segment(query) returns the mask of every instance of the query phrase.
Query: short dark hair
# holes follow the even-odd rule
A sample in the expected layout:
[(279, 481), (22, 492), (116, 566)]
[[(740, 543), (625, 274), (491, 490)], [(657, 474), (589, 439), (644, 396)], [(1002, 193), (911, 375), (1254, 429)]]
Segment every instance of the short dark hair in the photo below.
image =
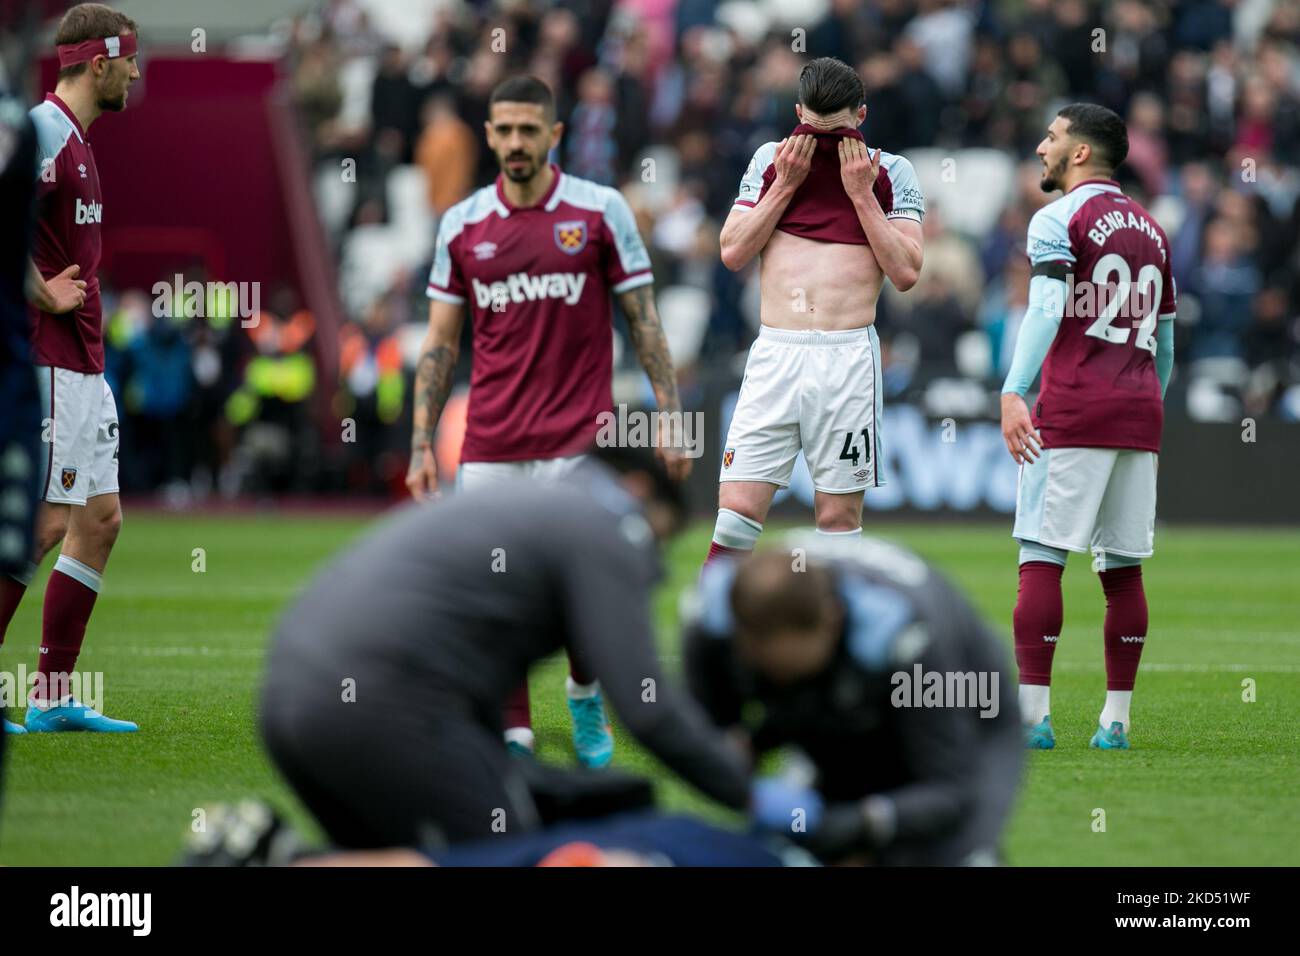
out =
[(1098, 164), (1111, 171), (1115, 170), (1126, 159), (1129, 147), (1126, 124), (1117, 113), (1103, 106), (1087, 103), (1075, 103), (1062, 108), (1057, 115), (1069, 122), (1068, 134), (1086, 142), (1093, 148)]
[(556, 115), (555, 99), (550, 87), (538, 77), (531, 75), (521, 75), (505, 79), (493, 89), (489, 101), (489, 112), (492, 105), (498, 102), (515, 102), (532, 103), (542, 106), (547, 118), (553, 120)]
[(801, 69), (799, 81), (799, 102), (806, 108), (820, 115), (830, 115), (846, 108), (855, 109), (864, 103), (865, 95), (864, 84), (854, 69), (844, 62), (834, 57), (822, 57), (811, 61)]
[[(70, 8), (60, 21), (55, 37), (55, 45), (76, 44), (89, 40), (137, 33), (137, 25), (130, 17), (106, 5), (97, 3), (82, 3)], [(57, 79), (61, 80), (79, 75), (88, 69), (88, 61), (60, 68)]]

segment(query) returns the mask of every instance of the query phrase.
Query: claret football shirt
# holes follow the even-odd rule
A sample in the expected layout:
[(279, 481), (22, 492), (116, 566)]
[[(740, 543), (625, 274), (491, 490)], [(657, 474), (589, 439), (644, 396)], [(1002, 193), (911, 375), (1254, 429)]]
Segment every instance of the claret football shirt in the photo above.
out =
[(1034, 275), (1048, 275), (1067, 283), (1065, 315), (1043, 364), (1040, 391), (1032, 417), (1046, 447), (1107, 447), (1158, 452), (1163, 421), (1163, 399), (1155, 362), (1157, 321), (1171, 321), (1176, 312), (1176, 291), (1169, 258), (1170, 242), (1151, 214), (1110, 180), (1089, 180), (1038, 211), (1030, 221), (1026, 249)]
[(38, 217), (31, 257), (44, 279), (53, 278), (74, 263), (81, 268), (77, 278), (86, 282), (84, 305), (74, 312), (55, 316), (32, 307), (33, 362), (89, 374), (104, 372), (102, 317), (97, 271), (100, 259), (103, 200), (91, 147), (74, 113), (52, 92), (29, 113), (37, 132), (39, 156), (37, 175)]
[[(825, 242), (866, 245), (868, 241), (851, 201), (844, 190), (840, 170), (839, 141), (844, 138), (863, 139), (858, 129), (846, 128), (823, 131), (801, 123), (789, 136), (814, 135), (817, 139), (810, 172), (791, 198), (776, 228), (789, 234)], [(924, 214), (924, 201), (914, 169), (908, 159), (882, 150), (879, 171), (872, 190), (887, 219), (907, 219), (920, 222)], [(780, 142), (768, 142), (756, 151), (740, 184), (733, 206), (752, 208), (760, 202), (776, 180), (775, 158)], [(874, 155), (874, 149), (868, 147), (869, 155)]]
[(473, 324), (471, 389), (462, 461), (510, 461), (561, 457), (580, 453), (593, 443), (599, 430), (598, 416), (612, 408), (612, 296), (653, 282), (649, 257), (628, 203), (617, 190), (565, 174), (555, 165), (553, 186), (535, 207), (511, 207), (498, 180), (449, 209), (440, 223), (428, 289), (430, 299), (469, 305)]

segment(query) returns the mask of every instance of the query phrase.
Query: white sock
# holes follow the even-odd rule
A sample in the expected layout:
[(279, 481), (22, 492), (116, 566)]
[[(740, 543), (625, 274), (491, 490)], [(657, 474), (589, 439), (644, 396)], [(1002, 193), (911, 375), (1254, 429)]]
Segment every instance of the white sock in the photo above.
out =
[(1130, 710), (1132, 691), (1116, 691), (1108, 690), (1104, 706), (1099, 719), (1101, 727), (1108, 731), (1112, 722), (1118, 721), (1125, 732), (1129, 731)]
[(720, 508), (717, 517), (712, 542), (722, 547), (737, 551), (752, 551), (763, 529), (762, 524), (728, 508)]
[(599, 681), (594, 681), (589, 684), (579, 684), (570, 676), (566, 678), (566, 693), (568, 698), (573, 700), (584, 699), (588, 699), (598, 695), (600, 691)]
[(77, 581), (97, 594), (101, 591), (103, 577), (102, 573), (72, 557), (60, 553), (52, 570), (57, 571)]
[(1046, 717), (1050, 715), (1050, 685), (1020, 684), (1018, 698), (1023, 723), (1027, 725), (1037, 725)]
[(63, 706), (68, 704), (72, 699), (71, 695), (66, 695), (58, 701), (53, 701), (46, 699), (37, 697), (34, 690), (28, 697), (27, 702), (27, 706), (41, 711), (45, 711), (57, 706)]
[(830, 555), (851, 555), (861, 546), (862, 536), (862, 529), (860, 525), (858, 528), (846, 531), (828, 531), (818, 528), (815, 532), (819, 543), (828, 548)]
[(507, 744), (514, 742), (520, 744), (529, 750), (530, 752), (534, 750), (534, 734), (531, 729), (524, 727), (507, 728), (504, 732), (504, 739)]

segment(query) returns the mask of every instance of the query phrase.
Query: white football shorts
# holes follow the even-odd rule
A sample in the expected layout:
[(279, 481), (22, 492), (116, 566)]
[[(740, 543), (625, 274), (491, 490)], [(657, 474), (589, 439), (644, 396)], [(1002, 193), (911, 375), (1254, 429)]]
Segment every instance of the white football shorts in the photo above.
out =
[(552, 481), (564, 478), (586, 460), (585, 454), (561, 458), (495, 462), (460, 462), (456, 475), (456, 489), (461, 490), (470, 490), (519, 478), (529, 478), (539, 481)]
[(89, 497), (119, 492), (118, 470), (119, 424), (114, 397), (102, 373), (90, 374), (50, 366), (38, 366), (36, 370), (44, 418), (42, 425), (44, 480), (41, 487), (43, 499), (52, 503), (84, 506)]
[(838, 494), (855, 492), (885, 484), (879, 471), (882, 398), (879, 338), (873, 326), (845, 331), (792, 331), (763, 326), (749, 353), (744, 377), (724, 448), (720, 481), (763, 481), (787, 488), (800, 449), (804, 453), (816, 491)]
[(1044, 449), (1040, 460), (1020, 466), (1016, 513), (1013, 538), (1082, 553), (1104, 551), (1123, 556), (1142, 558), (1153, 555), (1158, 459), (1156, 452), (1107, 448), (1067, 447)]

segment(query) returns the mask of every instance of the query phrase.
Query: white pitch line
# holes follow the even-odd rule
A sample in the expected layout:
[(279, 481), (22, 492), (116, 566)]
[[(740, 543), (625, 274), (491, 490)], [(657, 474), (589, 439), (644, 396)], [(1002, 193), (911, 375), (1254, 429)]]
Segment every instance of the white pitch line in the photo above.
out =
[[(167, 646), (157, 647), (151, 646), (117, 645), (107, 642), (103, 647), (86, 647), (81, 653), (81, 657), (94, 656), (108, 657), (116, 654), (145, 657), (222, 657), (255, 658), (265, 657), (267, 648), (225, 648), (200, 645), (188, 646)], [(37, 645), (28, 648), (28, 653), (34, 653), (37, 649)], [(20, 646), (14, 646), (16, 651), (22, 650)]]
[[(1213, 602), (1197, 601), (1178, 601), (1169, 603), (1169, 608), (1180, 616), (1219, 615), (1252, 616), (1271, 616), (1279, 610), (1295, 613), (1296, 602), (1292, 599), (1286, 598), (1272, 599), (1265, 597), (1242, 597), (1236, 598), (1226, 597), (1222, 600)], [(1158, 598), (1153, 604), (1159, 613), (1160, 602)]]
[[(1140, 664), (1140, 672), (1183, 673), (1277, 673), (1283, 674), (1300, 673), (1300, 665), (1284, 664), (1201, 664), (1152, 662)], [(1080, 672), (1104, 672), (1104, 662), (1094, 663), (1058, 661), (1053, 664), (1053, 669)], [(659, 655), (660, 663), (678, 663), (683, 659), (678, 655)]]
[[(1139, 667), (1139, 672), (1184, 673), (1280, 673), (1285, 674), (1300, 673), (1300, 665), (1284, 664), (1198, 664), (1184, 663), (1142, 662)], [(1100, 672), (1104, 671), (1104, 663), (1095, 664), (1078, 662), (1058, 661), (1053, 664), (1053, 669), (1058, 670)]]
[(127, 646), (103, 648), (104, 654), (123, 653), (133, 656), (150, 657), (222, 657), (255, 658), (264, 657), (267, 652), (265, 648), (214, 648), (205, 646), (189, 647), (151, 647)]
[(219, 582), (209, 584), (198, 582), (191, 586), (161, 586), (137, 587), (107, 583), (102, 593), (103, 598), (111, 600), (122, 599), (134, 600), (151, 598), (186, 599), (201, 597), (206, 600), (216, 598), (251, 599), (276, 599), (297, 593), (302, 588), (301, 584), (278, 586), (271, 585), (251, 586), (227, 586)]
[[(1279, 631), (1256, 631), (1252, 632), (1228, 630), (1185, 630), (1180, 628), (1167, 631), (1169, 641), (1187, 638), (1195, 640), (1217, 640), (1232, 643), (1300, 644), (1300, 633)], [(1153, 633), (1149, 633), (1148, 640), (1152, 642), (1161, 641), (1163, 637), (1158, 629)]]
[[(205, 646), (159, 646), (109, 645), (98, 651), (105, 656), (116, 653), (144, 657), (208, 657), (263, 658), (267, 652), (265, 648), (217, 648)], [(1288, 674), (1300, 673), (1300, 664), (1255, 664), (1233, 663), (1211, 664), (1145, 662), (1140, 665), (1140, 672), (1157, 673), (1255, 673)], [(1053, 666), (1055, 670), (1082, 672), (1104, 672), (1104, 662), (1095, 663), (1058, 661)], [(681, 655), (658, 655), (659, 662), (674, 664), (682, 662)], [(93, 653), (94, 649), (88, 648), (82, 654)]]

